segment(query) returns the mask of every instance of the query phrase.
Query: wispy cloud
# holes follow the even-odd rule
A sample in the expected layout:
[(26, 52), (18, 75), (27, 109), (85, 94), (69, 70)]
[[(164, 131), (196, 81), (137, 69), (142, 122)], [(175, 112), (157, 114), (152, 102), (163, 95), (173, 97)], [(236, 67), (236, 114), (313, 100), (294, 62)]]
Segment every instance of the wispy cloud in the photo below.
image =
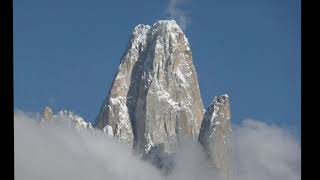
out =
[[(168, 177), (164, 177), (161, 173), (148, 163), (133, 155), (129, 147), (116, 141), (112, 138), (96, 131), (77, 131), (73, 128), (66, 126), (39, 126), (35, 116), (21, 112), (14, 112), (15, 179), (19, 180), (28, 179), (38, 180), (47, 179), (67, 179), (86, 180), (91, 179), (100, 180), (109, 179), (113, 180), (134, 179), (146, 180), (153, 179), (157, 180), (190, 179), (217, 180), (213, 171), (207, 166), (206, 157), (201, 148), (195, 141), (186, 140), (182, 144), (175, 159), (176, 165), (172, 172)], [(233, 138), (234, 145), (233, 149), (234, 157), (234, 174), (232, 180), (254, 180), (258, 179), (265, 180), (296, 180), (300, 179), (300, 145), (286, 130), (257, 121), (253, 120), (246, 120), (241, 124), (233, 128), (234, 137)]]
[(182, 29), (184, 32), (186, 29), (188, 24), (191, 23), (191, 18), (187, 15), (186, 11), (182, 10), (183, 9), (178, 8), (178, 6), (183, 4), (187, 2), (189, 0), (169, 0), (169, 2), (168, 6), (166, 10), (166, 13), (168, 13), (170, 17), (170, 18), (175, 19)]

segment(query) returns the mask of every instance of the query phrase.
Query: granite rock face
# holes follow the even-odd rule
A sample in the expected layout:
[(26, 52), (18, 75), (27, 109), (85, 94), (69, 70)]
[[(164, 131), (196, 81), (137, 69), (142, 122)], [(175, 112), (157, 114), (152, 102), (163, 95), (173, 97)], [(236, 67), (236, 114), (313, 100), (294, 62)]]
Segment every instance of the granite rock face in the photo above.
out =
[(132, 71), (135, 65), (138, 60), (141, 53), (146, 46), (146, 35), (150, 28), (150, 26), (144, 25), (139, 25), (134, 28), (130, 42), (118, 68), (118, 71), (113, 81), (111, 88), (107, 97), (104, 102), (96, 119), (96, 123), (95, 125), (98, 129), (102, 129), (109, 134), (116, 137), (121, 141), (132, 145), (133, 139), (133, 133), (128, 111), (127, 102), (127, 97), (131, 81)]
[(221, 95), (223, 96), (218, 96), (214, 98), (213, 102), (209, 106), (205, 114), (202, 122), (198, 140), (204, 149), (207, 154), (209, 158), (210, 163), (215, 170), (217, 170), (224, 179), (229, 179), (231, 172), (231, 136), (232, 132), (231, 125), (231, 118), (229, 96), (227, 95)]
[(148, 153), (152, 147), (162, 144), (164, 151), (170, 153), (175, 151), (178, 144), (180, 136), (189, 136), (197, 140), (204, 111), (198, 83), (196, 70), (193, 64), (191, 50), (187, 39), (181, 29), (174, 20), (160, 20), (152, 26), (144, 25), (138, 25), (134, 30), (128, 47), (124, 55), (121, 60), (118, 70), (108, 95), (105, 100), (96, 119), (96, 127), (112, 133), (117, 138), (121, 141), (133, 145), (134, 149), (144, 153)]

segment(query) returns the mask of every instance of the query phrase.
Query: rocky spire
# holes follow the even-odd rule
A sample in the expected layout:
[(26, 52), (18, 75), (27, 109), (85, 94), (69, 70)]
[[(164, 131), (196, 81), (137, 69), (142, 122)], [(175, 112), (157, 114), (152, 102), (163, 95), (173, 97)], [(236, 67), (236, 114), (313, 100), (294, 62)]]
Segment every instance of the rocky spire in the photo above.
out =
[(221, 95), (223, 96), (218, 96), (214, 98), (213, 102), (209, 106), (205, 114), (202, 122), (198, 140), (203, 147), (207, 154), (209, 158), (210, 163), (220, 174), (223, 178), (229, 179), (231, 171), (231, 135), (232, 131), (231, 126), (231, 118), (229, 96), (227, 95)]
[(41, 115), (42, 115), (41, 121), (42, 123), (47, 122), (51, 122), (53, 117), (53, 111), (51, 107), (49, 106), (45, 106), (45, 108), (43, 110)]
[(203, 105), (200, 93), (196, 71), (192, 61), (192, 53), (187, 39), (181, 29), (174, 20), (160, 20), (151, 27), (147, 25), (138, 25), (134, 30), (127, 50), (122, 59), (119, 68), (108, 95), (103, 104), (97, 117), (96, 127), (100, 129), (108, 129), (113, 132), (114, 136), (121, 140), (134, 145), (135, 149), (141, 150), (147, 153), (151, 147), (161, 144), (163, 144), (165, 152), (174, 152), (179, 140), (179, 136), (190, 136), (197, 139), (203, 114)]

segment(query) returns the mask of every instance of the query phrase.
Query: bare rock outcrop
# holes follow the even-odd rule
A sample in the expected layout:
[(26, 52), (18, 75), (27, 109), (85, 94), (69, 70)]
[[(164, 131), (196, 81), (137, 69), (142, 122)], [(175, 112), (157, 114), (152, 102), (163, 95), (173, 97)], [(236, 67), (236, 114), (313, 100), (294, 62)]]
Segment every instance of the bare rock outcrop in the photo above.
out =
[(209, 158), (209, 162), (216, 171), (225, 179), (229, 179), (231, 171), (231, 136), (232, 132), (231, 125), (231, 118), (229, 96), (227, 95), (221, 95), (223, 96), (218, 96), (214, 98), (214, 99), (207, 109), (203, 119), (199, 136), (198, 140), (206, 152)]

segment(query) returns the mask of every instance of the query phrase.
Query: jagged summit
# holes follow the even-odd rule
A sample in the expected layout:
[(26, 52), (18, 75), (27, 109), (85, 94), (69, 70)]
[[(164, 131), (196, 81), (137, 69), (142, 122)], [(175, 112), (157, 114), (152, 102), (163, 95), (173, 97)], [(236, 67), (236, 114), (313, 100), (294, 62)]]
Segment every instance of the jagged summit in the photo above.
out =
[(181, 28), (180, 27), (176, 22), (175, 20), (158, 20), (157, 22), (152, 25), (152, 27), (149, 25), (142, 24), (138, 24), (134, 29), (135, 32), (138, 29), (151, 29), (149, 28), (158, 29), (175, 29), (181, 32), (182, 32)]
[[(176, 39), (177, 35), (180, 39), (183, 39), (187, 45), (188, 47), (189, 45), (188, 40), (184, 34), (182, 30), (175, 20), (159, 20), (151, 26), (150, 25), (140, 24), (135, 27), (132, 33), (131, 39), (130, 42), (131, 46), (128, 47), (132, 49), (132, 46), (136, 46), (136, 48), (139, 48), (139, 46), (143, 46), (146, 42), (147, 38), (153, 39), (156, 40), (162, 38), (169, 38)], [(172, 43), (177, 44), (175, 40), (169, 43)]]
[(167, 19), (169, 20), (159, 20), (155, 23), (152, 25), (154, 26), (158, 24), (167, 25), (171, 25), (172, 27), (172, 25), (176, 26), (180, 27), (179, 26), (176, 21), (172, 19)]
[(153, 29), (164, 30), (170, 31), (181, 32), (183, 33), (182, 29), (180, 27), (176, 22), (175, 20), (160, 20), (158, 21), (152, 25), (152, 27)]

